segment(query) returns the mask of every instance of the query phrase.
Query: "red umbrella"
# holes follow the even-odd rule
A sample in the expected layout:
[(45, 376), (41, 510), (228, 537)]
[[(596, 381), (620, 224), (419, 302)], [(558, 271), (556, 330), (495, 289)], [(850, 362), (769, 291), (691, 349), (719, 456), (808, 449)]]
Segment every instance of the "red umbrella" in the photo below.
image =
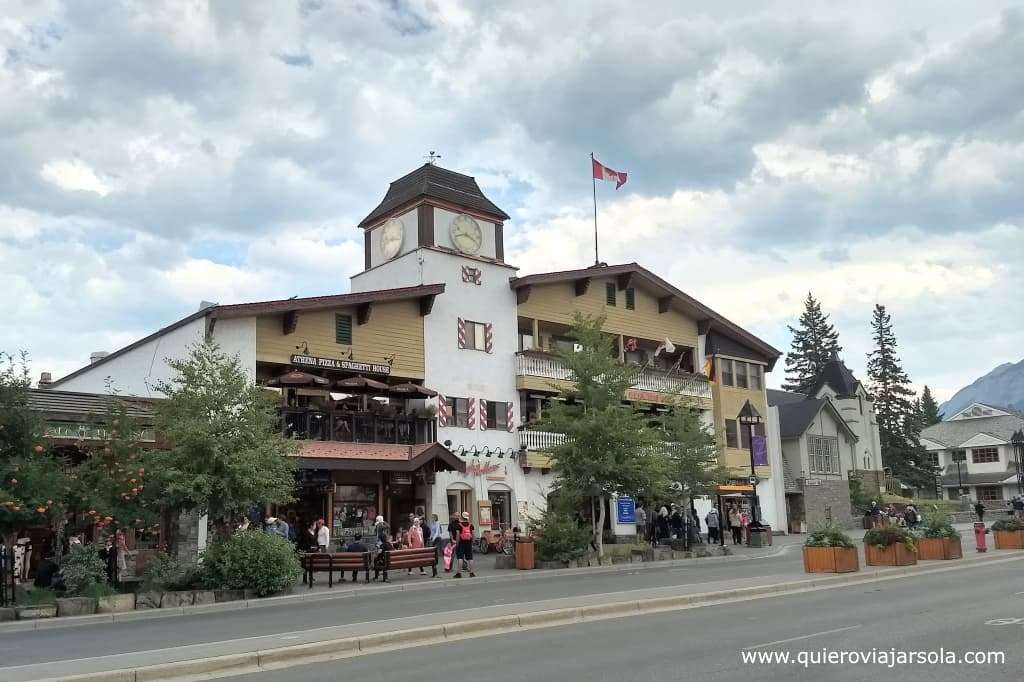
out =
[(346, 393), (355, 393), (373, 391), (382, 391), (388, 388), (387, 384), (360, 376), (355, 376), (335, 382), (335, 386)]
[(388, 387), (388, 393), (406, 397), (434, 397), (438, 395), (436, 391), (413, 383), (403, 383)]
[(328, 379), (297, 370), (293, 370), (266, 382), (268, 386), (295, 386), (312, 385), (329, 386), (330, 382)]

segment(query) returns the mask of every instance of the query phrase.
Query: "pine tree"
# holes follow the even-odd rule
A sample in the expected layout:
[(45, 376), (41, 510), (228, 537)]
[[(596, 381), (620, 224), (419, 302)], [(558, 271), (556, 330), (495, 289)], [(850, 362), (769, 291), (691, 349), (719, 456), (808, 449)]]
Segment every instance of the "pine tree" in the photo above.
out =
[(805, 303), (805, 308), (799, 319), (797, 329), (791, 326), (787, 327), (793, 335), (790, 352), (786, 355), (786, 381), (783, 385), (784, 390), (800, 392), (807, 392), (815, 380), (820, 374), (825, 363), (843, 349), (838, 343), (838, 333), (829, 321), (829, 315), (823, 313), (819, 303), (809, 291)]
[(942, 420), (938, 405), (931, 392), (929, 386), (925, 385), (923, 391), (921, 398), (921, 402), (923, 425), (925, 428), (938, 423)]
[(903, 369), (897, 351), (897, 342), (892, 327), (891, 318), (884, 306), (876, 304), (871, 322), (875, 348), (868, 356), (867, 371), (879, 427), (883, 464), (891, 469), (895, 477), (907, 484), (920, 488), (931, 488), (934, 484), (934, 469), (928, 464), (925, 451), (920, 443), (921, 419), (911, 398), (915, 393), (909, 388), (910, 378)]

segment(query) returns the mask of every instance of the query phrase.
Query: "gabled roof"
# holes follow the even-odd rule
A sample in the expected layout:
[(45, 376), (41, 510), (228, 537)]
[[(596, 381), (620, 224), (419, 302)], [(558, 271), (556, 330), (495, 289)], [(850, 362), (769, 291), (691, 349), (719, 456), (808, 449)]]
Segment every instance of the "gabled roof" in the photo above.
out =
[(65, 391), (36, 388), (31, 388), (28, 393), (28, 406), (44, 419), (76, 421), (86, 417), (97, 418), (105, 416), (111, 403), (116, 401), (124, 404), (127, 415), (144, 423), (151, 423), (155, 418), (156, 406), (159, 401), (154, 399), (103, 394)]
[(948, 418), (948, 421), (979, 418), (995, 416), (1024, 416), (1021, 412), (1012, 408), (1000, 406), (996, 406), (991, 404), (975, 401)]
[(769, 406), (780, 406), (799, 402), (807, 400), (808, 396), (804, 394), (776, 389), (767, 389), (767, 398)]
[(961, 482), (965, 485), (973, 485), (998, 484), (1013, 478), (1014, 482), (1016, 478), (1016, 471), (1011, 469), (1003, 471), (976, 473), (968, 473), (965, 467), (961, 466), (961, 470), (958, 477), (956, 464), (950, 464), (945, 467), (942, 478), (943, 487), (957, 487)]
[(943, 421), (922, 429), (921, 437), (951, 448), (958, 447), (980, 433), (984, 433), (998, 439), (1002, 442), (1008, 443), (1013, 432), (1024, 427), (1024, 418), (1012, 415)]
[(444, 293), (445, 284), (426, 285), (325, 296), (283, 299), (239, 304), (213, 305), (203, 308), (185, 317), (62, 377), (52, 382), (50, 386), (55, 387), (72, 378), (85, 373), (195, 320), (206, 317), (215, 319), (332, 308), (366, 303), (428, 298)]
[(855, 397), (860, 383), (838, 356), (834, 355), (823, 367), (821, 373), (808, 390), (808, 395), (816, 396), (823, 386), (827, 385), (841, 398)]
[(331, 441), (303, 441), (296, 456), (300, 466), (307, 468), (338, 469), (362, 469), (382, 471), (412, 472), (434, 461), (437, 470), (443, 470), (465, 472), (465, 462), (460, 459), (445, 446), (437, 442), (424, 444), (410, 445), (367, 443), (350, 443)]
[(825, 398), (809, 398), (802, 401), (779, 405), (780, 437), (784, 439), (801, 437), (807, 430), (823, 409), (830, 412), (834, 419), (853, 441), (859, 440), (856, 435), (842, 417), (831, 401)]
[(486, 197), (478, 185), (474, 177), (459, 173), (428, 163), (391, 183), (388, 191), (379, 205), (359, 223), (359, 227), (366, 228), (397, 209), (410, 205), (423, 198), (432, 198), (473, 209), (501, 221), (509, 219), (508, 215)]
[(621, 277), (627, 284), (633, 276), (640, 278), (651, 288), (659, 292), (666, 304), (675, 303), (684, 309), (702, 323), (702, 333), (707, 333), (713, 329), (764, 356), (770, 370), (782, 353), (770, 345), (635, 262), (616, 265), (597, 265), (586, 268), (535, 274), (510, 279), (511, 289), (518, 290), (536, 285), (573, 281), (597, 277)]

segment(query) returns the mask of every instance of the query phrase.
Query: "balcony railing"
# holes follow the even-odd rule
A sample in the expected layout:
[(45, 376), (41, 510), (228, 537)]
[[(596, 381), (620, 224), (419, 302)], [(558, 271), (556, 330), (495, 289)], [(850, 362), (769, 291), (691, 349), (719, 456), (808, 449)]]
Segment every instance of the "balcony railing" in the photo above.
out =
[(551, 449), (565, 442), (565, 435), (561, 433), (541, 431), (520, 430), (520, 442), (521, 446), (529, 450), (546, 450)]
[[(633, 388), (639, 390), (681, 395), (690, 397), (711, 399), (711, 386), (704, 375), (681, 372), (668, 373), (660, 370), (645, 368), (639, 372)], [(537, 350), (517, 353), (517, 375), (541, 377), (549, 379), (570, 381), (572, 377), (571, 372), (555, 357)]]
[(386, 415), (370, 412), (333, 412), (301, 408), (282, 408), (280, 412), (282, 436), (299, 440), (321, 440), (358, 443), (417, 444), (436, 442), (436, 420), (432, 418), (403, 415)]

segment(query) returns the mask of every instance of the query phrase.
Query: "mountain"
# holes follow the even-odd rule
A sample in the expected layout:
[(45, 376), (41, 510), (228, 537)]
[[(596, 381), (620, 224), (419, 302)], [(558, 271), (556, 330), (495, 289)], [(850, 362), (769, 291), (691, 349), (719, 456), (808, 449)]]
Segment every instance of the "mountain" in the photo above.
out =
[(955, 393), (951, 398), (940, 406), (940, 412), (946, 416), (950, 416), (975, 402), (980, 402), (995, 406), (1014, 408), (1019, 411), (1024, 411), (1024, 359), (1017, 363), (1006, 363), (998, 366), (991, 371)]

